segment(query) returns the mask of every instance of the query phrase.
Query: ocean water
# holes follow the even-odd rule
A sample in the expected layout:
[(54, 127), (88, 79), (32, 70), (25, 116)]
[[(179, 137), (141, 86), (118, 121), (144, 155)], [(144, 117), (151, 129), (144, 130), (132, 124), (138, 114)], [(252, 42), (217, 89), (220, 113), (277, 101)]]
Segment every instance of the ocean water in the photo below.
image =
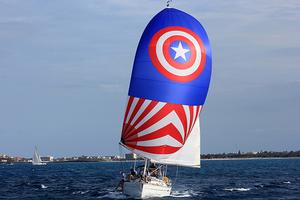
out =
[[(300, 200), (300, 159), (257, 159), (253, 160), (214, 160), (202, 161), (202, 169), (196, 169), (179, 167), (177, 177), (176, 176), (177, 167), (169, 167), (168, 172), (174, 182), (172, 196), (160, 199), (205, 199), (209, 200), (218, 199), (253, 199), (257, 200), (274, 199), (289, 199)], [(0, 164), (0, 199), (26, 199), (30, 200), (41, 199), (129, 199), (124, 195), (114, 190), (120, 179), (120, 171), (130, 168), (132, 163), (104, 162), (100, 163), (51, 163), (45, 166), (33, 166), (30, 164), (20, 164), (8, 165)]]

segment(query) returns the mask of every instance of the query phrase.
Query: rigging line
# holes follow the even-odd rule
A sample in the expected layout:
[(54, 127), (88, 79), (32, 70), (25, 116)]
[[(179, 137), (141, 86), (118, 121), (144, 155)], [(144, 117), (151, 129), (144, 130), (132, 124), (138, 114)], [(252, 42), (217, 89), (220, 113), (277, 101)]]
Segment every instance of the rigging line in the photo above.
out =
[(155, 174), (153, 173), (159, 170), (162, 170), (160, 169), (164, 166), (163, 165), (159, 165), (161, 166), (157, 167), (157, 169), (156, 169), (150, 173), (150, 177), (152, 174)]
[[(120, 157), (123, 157), (123, 150), (121, 145), (119, 145), (119, 153)], [(122, 174), (124, 171), (124, 162), (122, 158), (121, 159), (121, 160)]]
[(178, 167), (179, 169), (178, 165), (175, 166), (177, 166), (176, 170), (175, 179), (173, 183), (171, 184), (174, 185), (175, 185), (176, 181), (177, 183), (178, 171)]

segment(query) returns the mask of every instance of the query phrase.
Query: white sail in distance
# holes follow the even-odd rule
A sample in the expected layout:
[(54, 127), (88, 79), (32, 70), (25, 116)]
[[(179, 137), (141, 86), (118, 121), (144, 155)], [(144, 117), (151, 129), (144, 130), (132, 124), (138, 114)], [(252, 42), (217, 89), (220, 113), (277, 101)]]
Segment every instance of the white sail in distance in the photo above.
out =
[(42, 161), (39, 154), (38, 153), (37, 147), (35, 147), (35, 148), (32, 160), (32, 164), (37, 165), (41, 164), (42, 162)]

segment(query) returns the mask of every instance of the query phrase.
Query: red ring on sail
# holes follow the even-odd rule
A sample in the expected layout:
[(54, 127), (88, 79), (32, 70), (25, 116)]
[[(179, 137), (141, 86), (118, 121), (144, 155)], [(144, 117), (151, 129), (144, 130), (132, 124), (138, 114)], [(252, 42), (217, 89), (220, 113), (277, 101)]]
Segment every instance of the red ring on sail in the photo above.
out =
[[(182, 36), (170, 36), (165, 42), (163, 46), (163, 54), (169, 64), (178, 69), (186, 69), (192, 66), (195, 61), (196, 57), (196, 51), (194, 46), (192, 42), (186, 38)], [(191, 56), (189, 60), (185, 63), (181, 63), (177, 62), (170, 56), (169, 49), (172, 42), (173, 41), (177, 41), (175, 40), (183, 41), (188, 44), (189, 47), (191, 51)]]
[[(152, 63), (157, 70), (168, 79), (178, 82), (187, 82), (191, 81), (195, 79), (200, 75), (204, 68), (206, 63), (206, 50), (202, 40), (198, 35), (191, 30), (183, 27), (177, 26), (170, 26), (160, 30), (154, 34), (149, 44), (148, 50)], [(167, 54), (164, 46), (168, 45), (169, 38), (170, 38), (176, 36), (184, 37), (185, 41), (189, 41), (188, 43), (193, 45), (189, 45), (190, 49), (195, 52), (195, 60), (183, 64), (179, 64), (173, 61), (173, 60), (170, 56), (166, 56)]]

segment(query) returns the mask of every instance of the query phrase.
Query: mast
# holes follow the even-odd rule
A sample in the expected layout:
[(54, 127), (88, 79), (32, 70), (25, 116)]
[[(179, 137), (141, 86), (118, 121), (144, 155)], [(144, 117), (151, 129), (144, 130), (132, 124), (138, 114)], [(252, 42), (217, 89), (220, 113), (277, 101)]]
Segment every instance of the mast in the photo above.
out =
[(144, 166), (143, 177), (147, 176), (146, 175), (147, 169), (147, 164), (148, 160), (149, 159), (145, 158), (145, 162)]

